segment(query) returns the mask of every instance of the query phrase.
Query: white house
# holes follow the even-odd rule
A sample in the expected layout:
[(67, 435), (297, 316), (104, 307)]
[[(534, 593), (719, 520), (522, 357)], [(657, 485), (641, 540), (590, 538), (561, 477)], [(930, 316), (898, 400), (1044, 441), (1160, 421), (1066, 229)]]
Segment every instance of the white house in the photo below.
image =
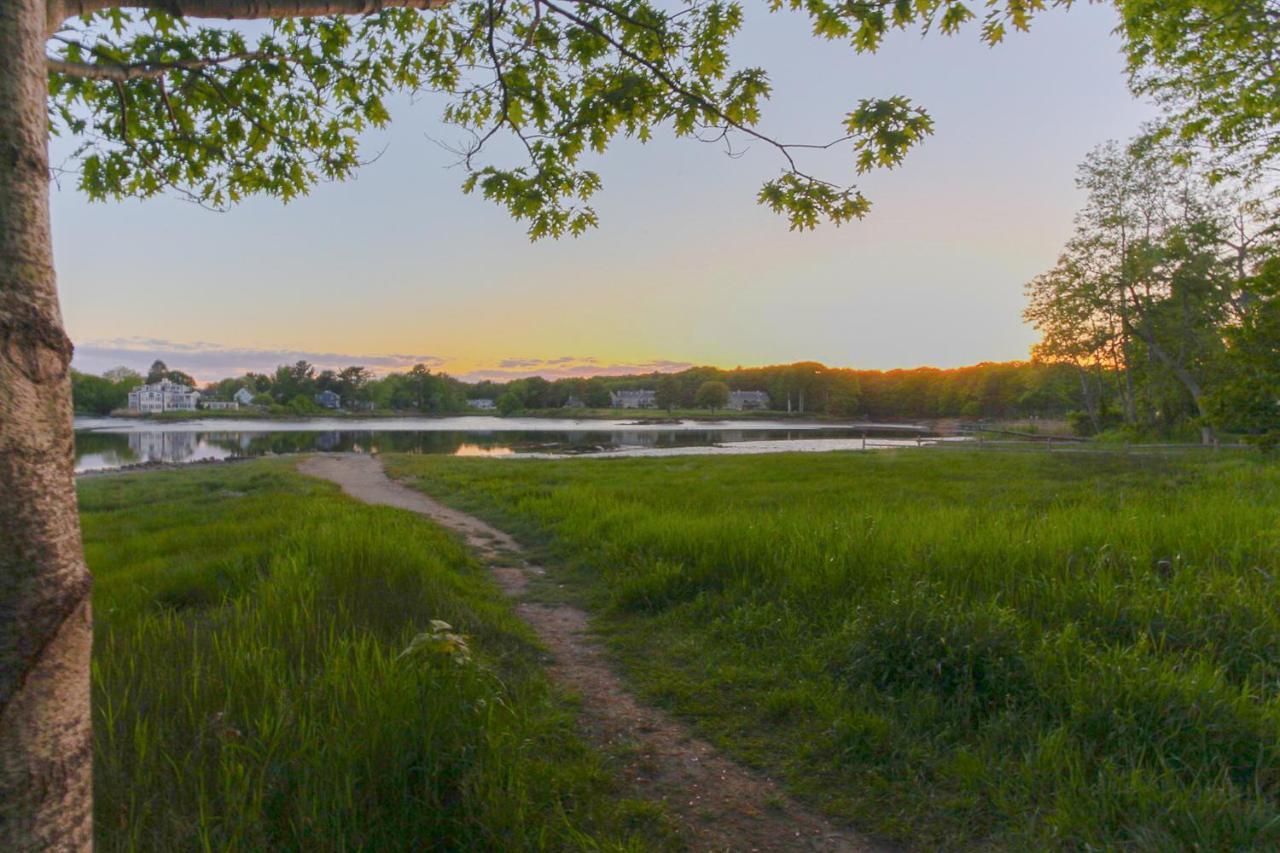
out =
[(195, 411), (201, 394), (189, 386), (171, 382), (166, 378), (157, 383), (140, 385), (128, 393), (128, 407), (141, 413), (152, 413), (170, 411)]
[(476, 398), (468, 401), (468, 407), (480, 410), (493, 410), (497, 408), (494, 400), (490, 398)]
[(646, 389), (636, 390), (610, 391), (611, 408), (656, 408), (656, 391)]
[(768, 409), (771, 400), (765, 391), (731, 391), (727, 405), (727, 409), (738, 410), (749, 410)]
[(252, 405), (255, 394), (247, 387), (242, 387), (237, 390), (233, 396), (233, 400), (242, 406), (247, 406)]

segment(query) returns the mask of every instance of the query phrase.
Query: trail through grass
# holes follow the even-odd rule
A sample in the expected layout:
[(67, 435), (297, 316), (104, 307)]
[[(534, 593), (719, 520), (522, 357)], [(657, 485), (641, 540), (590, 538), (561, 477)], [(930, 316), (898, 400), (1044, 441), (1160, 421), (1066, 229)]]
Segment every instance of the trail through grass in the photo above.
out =
[(545, 547), (561, 567), (558, 579), (596, 610), (630, 676), (650, 697), (686, 715), (730, 753), (784, 775), (793, 789), (864, 829), (932, 845), (1241, 849), (1280, 845), (1280, 468), (1239, 455), (1152, 458), (908, 451), (893, 453), (530, 462), (394, 456), (390, 472)]
[(96, 824), (100, 849), (187, 850), (647, 849), (673, 843), (655, 806), (622, 799), (596, 756), (575, 736), (572, 711), (549, 689), (524, 626), (457, 542), (437, 527), (406, 512), (360, 505), (278, 461), (87, 479), (80, 488), (87, 557), (95, 575), (94, 699)]

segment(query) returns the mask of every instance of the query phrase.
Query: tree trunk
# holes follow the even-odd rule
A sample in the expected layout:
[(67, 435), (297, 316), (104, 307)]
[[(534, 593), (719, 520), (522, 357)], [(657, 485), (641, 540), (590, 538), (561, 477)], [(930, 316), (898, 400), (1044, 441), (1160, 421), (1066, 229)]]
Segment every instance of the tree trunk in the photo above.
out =
[(1149, 350), (1182, 384), (1192, 398), (1202, 422), (1200, 429), (1202, 445), (1214, 445), (1217, 440), (1213, 429), (1205, 422), (1209, 415), (1204, 402), (1204, 391), (1198, 381), (1184, 365), (1170, 356), (1166, 350), (1155, 340), (1154, 336), (1135, 329), (1135, 334), (1147, 345)]
[(3, 0), (0, 4), (0, 851), (86, 850), (92, 847), (92, 749), (89, 686), (91, 635), (88, 574), (81, 550), (74, 483), (69, 371), (71, 345), (62, 328), (55, 283), (50, 235), (46, 65), (46, 8), (44, 0)]

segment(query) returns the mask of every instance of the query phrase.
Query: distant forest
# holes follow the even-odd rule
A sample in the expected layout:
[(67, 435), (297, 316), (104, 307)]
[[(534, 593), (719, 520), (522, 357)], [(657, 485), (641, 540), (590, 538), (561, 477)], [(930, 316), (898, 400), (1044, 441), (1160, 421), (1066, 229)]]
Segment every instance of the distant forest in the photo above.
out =
[[(730, 390), (768, 392), (771, 410), (799, 414), (882, 419), (961, 418), (1062, 418), (1084, 409), (1079, 371), (1071, 365), (1028, 362), (985, 363), (956, 369), (921, 368), (885, 371), (832, 368), (816, 362), (749, 368), (694, 367), (680, 372), (547, 380), (539, 377), (469, 383), (419, 365), (408, 371), (378, 377), (359, 365), (337, 370), (319, 370), (305, 361), (281, 366), (272, 374), (251, 373), (200, 386), (205, 399), (228, 400), (242, 387), (251, 390), (256, 404), (276, 413), (308, 414), (319, 411), (313, 396), (328, 389), (340, 395), (347, 409), (443, 414), (466, 412), (476, 399), (491, 399), (503, 414), (544, 411), (573, 405), (588, 409), (610, 408), (610, 391), (647, 388), (656, 392), (659, 410), (704, 410), (707, 385), (722, 383)], [(128, 390), (144, 381), (170, 380), (192, 385), (192, 378), (157, 361), (147, 376), (121, 367), (100, 376), (74, 373), (75, 410), (88, 414), (106, 414), (126, 406)]]

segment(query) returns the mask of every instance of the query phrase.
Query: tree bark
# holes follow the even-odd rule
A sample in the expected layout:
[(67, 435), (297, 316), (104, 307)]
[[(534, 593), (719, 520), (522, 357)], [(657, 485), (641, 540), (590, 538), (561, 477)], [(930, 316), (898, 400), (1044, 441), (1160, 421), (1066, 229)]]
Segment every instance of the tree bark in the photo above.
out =
[(72, 347), (62, 328), (52, 258), (49, 211), (47, 88), (44, 48), (48, 14), (44, 0), (3, 0), (0, 4), (0, 851), (85, 850), (92, 848), (92, 752), (89, 672), (91, 641), (89, 578), (81, 549), (74, 482), (69, 366)]

